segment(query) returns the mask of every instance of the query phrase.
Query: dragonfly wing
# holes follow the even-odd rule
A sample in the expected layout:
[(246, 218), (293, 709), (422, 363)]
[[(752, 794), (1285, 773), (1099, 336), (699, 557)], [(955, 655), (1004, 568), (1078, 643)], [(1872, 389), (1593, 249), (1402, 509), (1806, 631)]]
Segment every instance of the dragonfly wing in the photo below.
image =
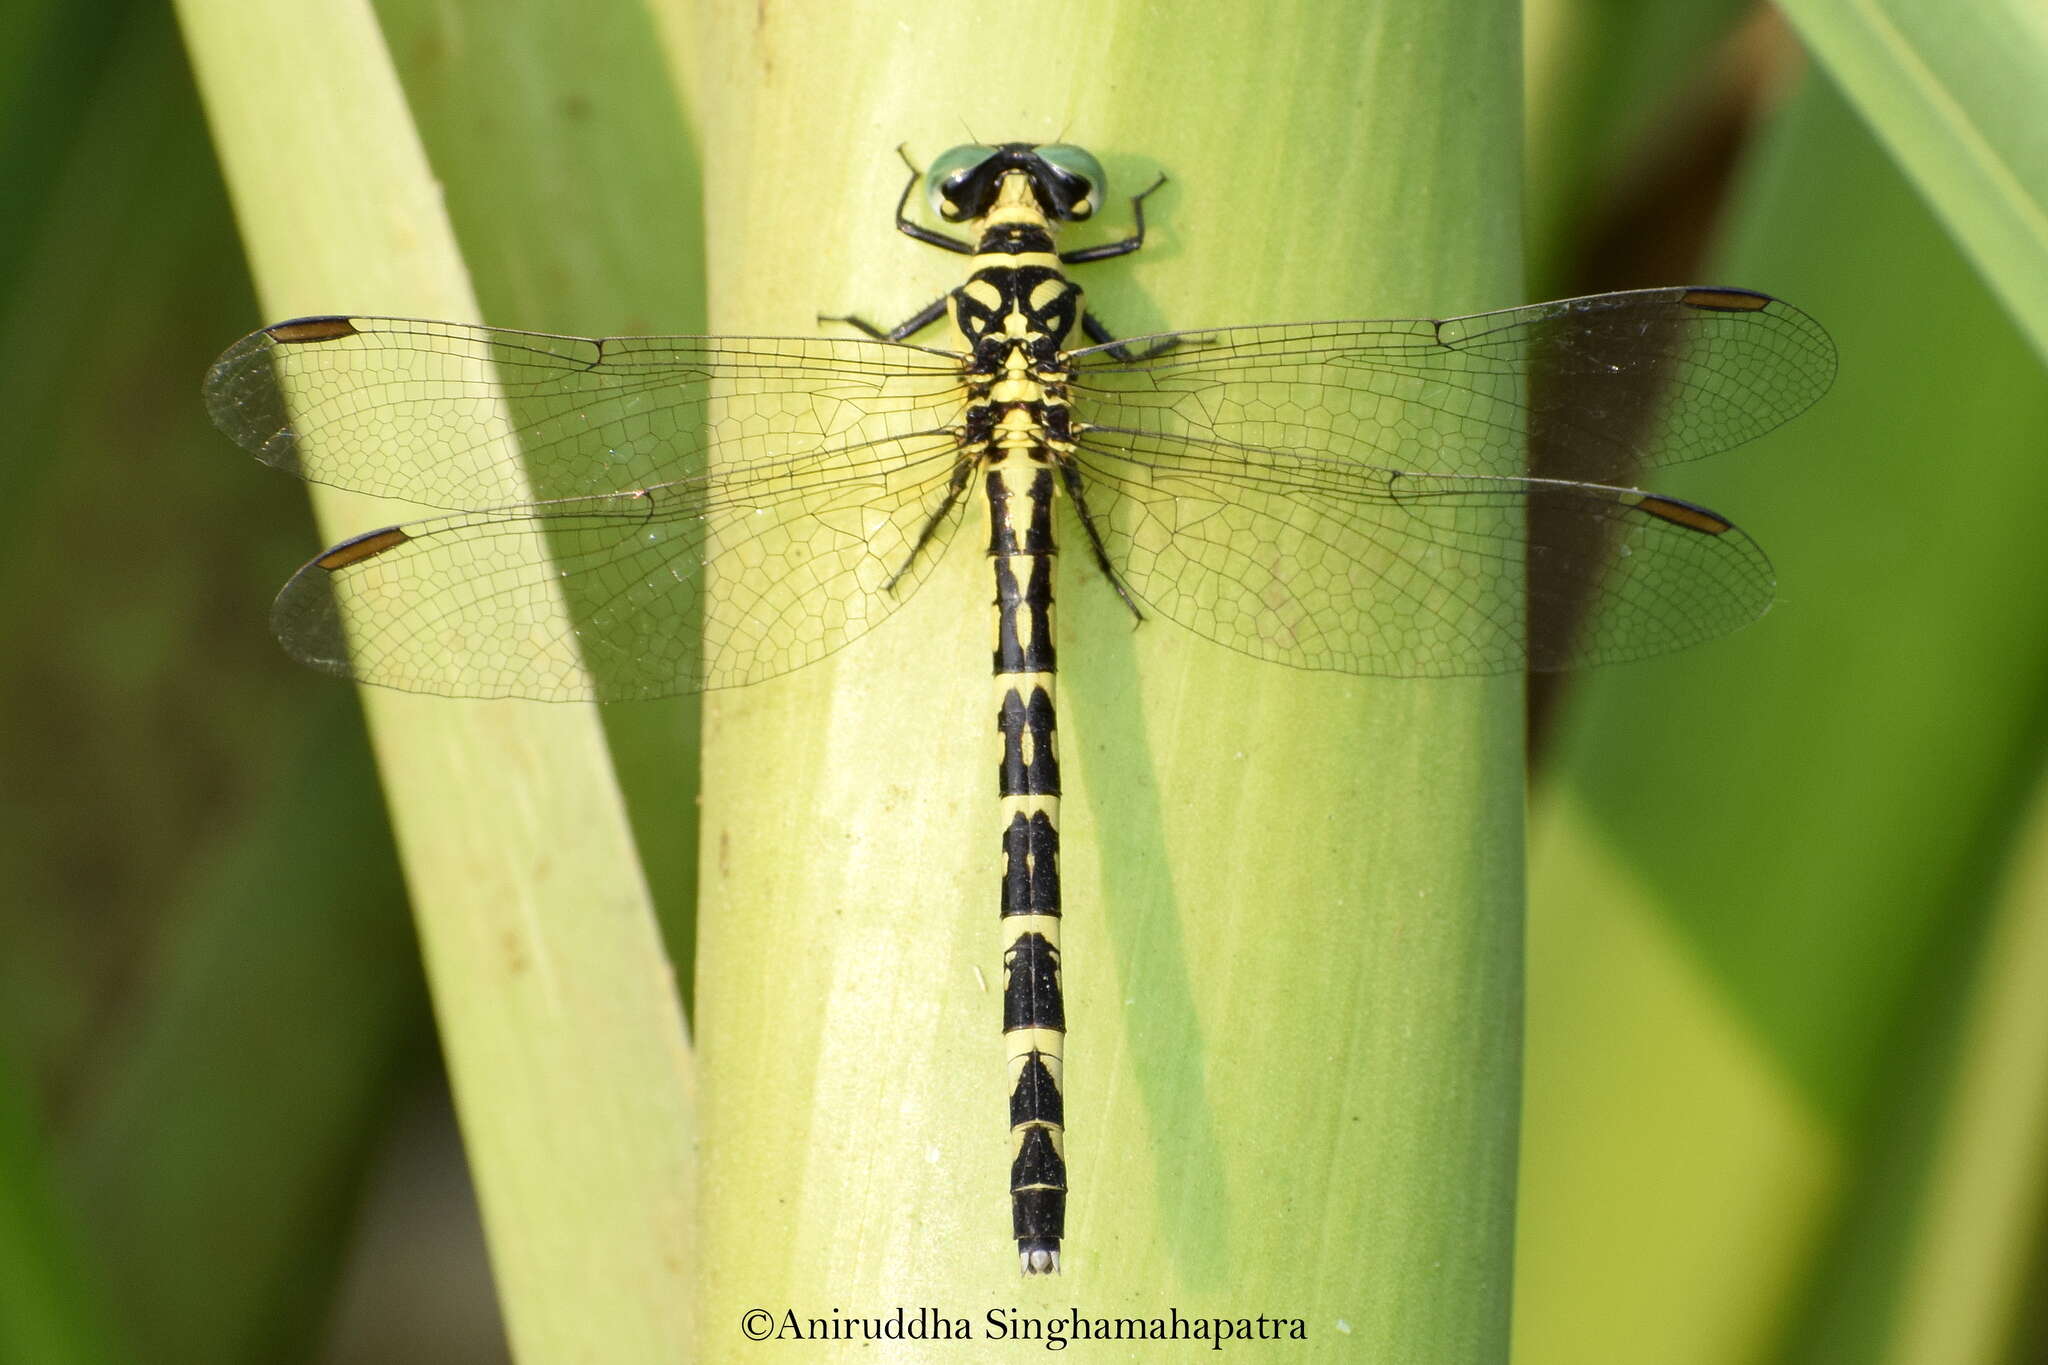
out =
[(1283, 451), (1096, 429), (1084, 433), (1077, 459), (1087, 501), (1112, 563), (1142, 602), (1183, 627), (1243, 654), (1301, 668), (1387, 676), (1475, 675), (1617, 662), (1666, 652), (1734, 630), (1767, 610), (1775, 587), (1768, 559), (1740, 529), (1704, 508), (1631, 489), (1516, 477), (1401, 471)]
[(1076, 384), (1089, 420), (1100, 425), (1447, 475), (1530, 475), (1530, 449), (1561, 453), (1564, 465), (1542, 471), (1602, 485), (1632, 483), (1642, 468), (1681, 463), (1731, 448), (1785, 423), (1816, 401), (1832, 383), (1836, 353), (1825, 331), (1802, 311), (1770, 297), (1736, 289), (1672, 288), (1595, 295), (1458, 318), (1339, 322), (1233, 328), (1127, 340), (1120, 345), (1139, 358), (1122, 360), (1102, 346), (1075, 352)]
[(949, 353), (873, 340), (832, 338), (566, 337), (434, 321), (329, 317), (300, 319), (259, 330), (230, 348), (209, 371), (204, 394), (215, 424), (263, 460), (311, 481), (455, 510), (616, 493), (703, 477), (711, 467), (793, 458), (824, 446), (856, 444), (943, 425), (960, 406), (960, 360)]
[(958, 445), (948, 431), (931, 431), (625, 492), (523, 505), (386, 528), (337, 545), (303, 567), (285, 586), (273, 609), (273, 626), (290, 653), (323, 671), (404, 690), (468, 697), (521, 697), (552, 701), (650, 698), (754, 682), (810, 663), (860, 635), (901, 604), (926, 575), (958, 510), (913, 562), (918, 533), (943, 504)]

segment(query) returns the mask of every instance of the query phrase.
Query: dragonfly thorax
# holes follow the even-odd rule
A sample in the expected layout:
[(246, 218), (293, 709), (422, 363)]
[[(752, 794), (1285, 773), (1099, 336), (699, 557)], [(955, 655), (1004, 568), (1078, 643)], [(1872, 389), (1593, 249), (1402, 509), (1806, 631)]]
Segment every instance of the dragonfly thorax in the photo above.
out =
[(981, 221), (969, 280), (950, 294), (949, 311), (977, 371), (991, 372), (1022, 346), (1033, 367), (1057, 367), (1059, 351), (1081, 317), (1084, 306), (1082, 290), (1064, 275), (1054, 244), (1054, 223), (1041, 203), (1031, 177), (1019, 169), (1003, 176), (992, 204)]
[(1079, 319), (1083, 308), (1083, 291), (1052, 267), (995, 265), (978, 268), (968, 282), (950, 295), (951, 314), (975, 371), (997, 372), (1019, 359), (1027, 369), (1064, 369), (1060, 352)]
[(1053, 246), (1053, 226), (1031, 177), (1019, 169), (1004, 174), (982, 223), (970, 278), (949, 295), (949, 311), (967, 354), (963, 370), (969, 394), (961, 441), (965, 459), (984, 462), (1008, 453), (1042, 464), (1068, 445), (1071, 423), (1066, 402), (1071, 370), (1062, 348), (1084, 314), (1083, 291), (1065, 275)]

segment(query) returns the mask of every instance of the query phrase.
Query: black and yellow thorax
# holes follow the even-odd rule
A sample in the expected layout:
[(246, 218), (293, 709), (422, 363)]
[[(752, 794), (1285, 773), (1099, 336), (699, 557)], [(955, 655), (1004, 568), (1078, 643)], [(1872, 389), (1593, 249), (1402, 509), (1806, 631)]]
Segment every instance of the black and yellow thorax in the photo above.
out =
[(1049, 220), (1027, 174), (1014, 170), (1005, 175), (983, 220), (968, 280), (949, 294), (947, 307), (968, 359), (964, 372), (968, 398), (963, 419), (963, 449), (993, 467), (1014, 460), (1044, 466), (1072, 450), (1068, 365), (1063, 350), (1083, 314), (1083, 291), (1063, 273)]

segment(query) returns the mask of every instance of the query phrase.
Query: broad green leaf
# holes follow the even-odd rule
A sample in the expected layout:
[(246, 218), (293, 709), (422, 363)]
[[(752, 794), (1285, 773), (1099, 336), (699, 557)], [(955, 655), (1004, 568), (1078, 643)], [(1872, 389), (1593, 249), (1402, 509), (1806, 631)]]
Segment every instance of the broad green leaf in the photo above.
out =
[[(595, 715), (590, 709), (510, 703), (471, 705), (370, 690), (363, 698), (409, 886), (510, 1334), (522, 1359), (672, 1360), (689, 1344), (691, 1080), (677, 1001)], [(422, 316), (474, 317), (476, 306), (375, 21), (365, 6), (289, 7), (196, 1), (179, 9), (268, 314), (276, 316), (354, 306)], [(394, 520), (393, 509), (326, 495), (315, 499), (330, 538)], [(289, 98), (278, 99), (277, 72), (290, 72)]]
[[(566, 6), (548, 1), (471, 0), (461, 5), (382, 0), (377, 10), (477, 293), (484, 320), (511, 328), (595, 335), (703, 331), (702, 220), (695, 151), (649, 12), (637, 5)], [(696, 823), (698, 702), (685, 697), (666, 703), (607, 707), (600, 711), (633, 824), (636, 847), (676, 962), (690, 962), (697, 873)]]

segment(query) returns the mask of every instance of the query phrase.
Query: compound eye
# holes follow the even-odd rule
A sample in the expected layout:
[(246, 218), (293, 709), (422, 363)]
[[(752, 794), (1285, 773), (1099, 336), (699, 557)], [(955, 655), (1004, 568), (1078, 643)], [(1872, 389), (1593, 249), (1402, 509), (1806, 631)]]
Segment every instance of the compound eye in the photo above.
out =
[(1066, 193), (1067, 205), (1063, 217), (1077, 222), (1093, 215), (1107, 189), (1107, 177), (1099, 161), (1083, 148), (1068, 144), (1050, 144), (1036, 148), (1036, 155), (1065, 177), (1062, 186)]
[(970, 144), (952, 148), (934, 160), (928, 168), (925, 176), (927, 200), (934, 212), (946, 222), (959, 222), (975, 215), (971, 207), (960, 203), (958, 197), (961, 185), (973, 172), (997, 153), (997, 149), (989, 145)]

